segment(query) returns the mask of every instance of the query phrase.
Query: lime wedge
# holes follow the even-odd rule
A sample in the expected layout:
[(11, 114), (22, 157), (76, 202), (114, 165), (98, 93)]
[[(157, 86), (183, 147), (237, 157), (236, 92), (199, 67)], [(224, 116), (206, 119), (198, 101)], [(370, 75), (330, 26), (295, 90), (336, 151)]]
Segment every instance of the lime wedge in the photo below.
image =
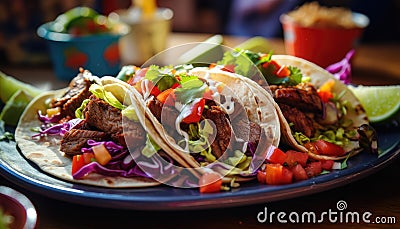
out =
[(260, 36), (256, 36), (247, 40), (235, 47), (236, 48), (238, 48), (248, 50), (253, 52), (268, 53), (270, 52), (271, 48), (269, 42), (266, 38)]
[(5, 124), (15, 126), (17, 125), (20, 117), (22, 113), (27, 105), (32, 99), (32, 97), (27, 94), (23, 91), (19, 90), (13, 94), (6, 103), (3, 109), (0, 114), (0, 120), (3, 120)]
[(7, 75), (0, 71), (0, 98), (3, 103), (6, 103), (11, 97), (11, 96), (19, 90), (23, 90), (26, 94), (32, 97), (34, 97), (40, 94), (41, 90), (29, 84), (25, 83)]
[(370, 121), (373, 122), (379, 122), (387, 120), (399, 115), (398, 111), (400, 110), (400, 85), (391, 85), (389, 86), (359, 86), (357, 87), (349, 86), (350, 89), (360, 101), (364, 108)]

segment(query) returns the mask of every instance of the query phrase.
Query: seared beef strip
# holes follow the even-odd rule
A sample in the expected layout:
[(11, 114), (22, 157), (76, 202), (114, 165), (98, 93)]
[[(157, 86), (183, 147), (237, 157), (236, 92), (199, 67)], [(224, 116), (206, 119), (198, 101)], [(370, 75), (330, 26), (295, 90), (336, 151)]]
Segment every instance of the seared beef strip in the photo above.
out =
[(323, 110), (322, 101), (318, 95), (316, 90), (312, 85), (304, 83), (291, 87), (288, 87), (272, 85), (270, 86), (273, 96), (275, 100), (278, 104), (285, 104), (298, 109), (304, 112), (311, 112), (322, 115)]
[(315, 134), (315, 130), (313, 126), (313, 120), (303, 113), (303, 112), (296, 108), (285, 104), (279, 104), (279, 106), (282, 112), (288, 123), (293, 123), (293, 127), (294, 131), (297, 131), (303, 133), (306, 137), (311, 137)]
[(92, 83), (90, 80), (84, 77), (84, 73), (80, 73), (69, 83), (69, 88), (64, 95), (60, 98), (55, 99), (51, 102), (50, 107), (54, 108), (59, 107), (61, 116), (68, 120), (74, 118), (75, 118), (75, 110), (81, 106), (82, 102), (86, 99), (90, 97), (91, 93), (89, 92), (89, 88)]
[[(131, 120), (127, 119), (124, 120), (124, 129), (122, 125), (123, 121), (121, 111), (118, 109), (113, 107), (104, 101), (92, 95), (90, 98), (90, 101), (85, 108), (83, 112), (85, 119), (89, 126), (93, 127), (106, 133), (110, 135), (112, 139), (118, 143), (123, 146), (127, 146), (127, 143), (129, 143), (129, 147), (133, 147), (143, 145), (146, 139), (146, 135), (145, 131), (139, 122), (135, 122)], [(125, 142), (125, 137), (130, 140), (128, 141), (130, 142)]]
[(232, 125), (232, 127), (237, 138), (253, 143), (258, 144), (261, 134), (261, 127), (256, 123), (251, 121), (247, 121), (243, 119), (240, 119), (235, 121)]
[(154, 97), (148, 101), (147, 105), (151, 112), (164, 127), (164, 128), (169, 129), (175, 130), (176, 129), (175, 125), (175, 121), (179, 115), (179, 114), (178, 110), (173, 107), (166, 105), (165, 106), (158, 100)]
[(217, 106), (211, 106), (210, 109), (204, 109), (203, 114), (204, 119), (209, 119), (213, 121), (217, 129), (216, 137), (212, 144), (211, 145), (214, 155), (218, 158), (228, 149), (230, 142), (232, 134), (232, 132), (231, 125), (223, 110)]
[(86, 130), (78, 129), (71, 129), (70, 131), (66, 132), (61, 141), (60, 151), (61, 151), (68, 155), (72, 155), (81, 154), (81, 148), (86, 147), (88, 147), (87, 142), (87, 140), (91, 139), (97, 141), (102, 141), (107, 140), (107, 136), (106, 133), (99, 131)]
[(249, 138), (248, 142), (252, 143), (256, 143), (257, 146), (261, 137), (262, 131), (261, 127), (256, 123), (250, 121), (250, 129)]

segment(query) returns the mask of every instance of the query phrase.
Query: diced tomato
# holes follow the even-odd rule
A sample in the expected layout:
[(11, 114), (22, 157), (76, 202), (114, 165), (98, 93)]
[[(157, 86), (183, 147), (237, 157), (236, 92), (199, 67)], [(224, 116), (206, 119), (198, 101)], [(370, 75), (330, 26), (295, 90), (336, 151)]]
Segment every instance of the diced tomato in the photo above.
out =
[(282, 184), (288, 184), (293, 182), (293, 174), (288, 168), (284, 167), (283, 167), (282, 172)]
[(151, 90), (150, 94), (156, 96), (158, 96), (161, 92), (157, 86), (150, 86)]
[(112, 158), (111, 154), (109, 152), (104, 145), (105, 144), (101, 144), (97, 145), (92, 147), (92, 148), (95, 158), (98, 163), (102, 165), (106, 165)]
[(272, 72), (272, 73), (276, 75), (277, 72), (281, 67), (276, 61), (272, 60), (268, 61), (270, 62), (266, 62), (262, 64), (262, 67), (266, 69), (267, 68), (271, 68)]
[(175, 83), (170, 87), (173, 89), (174, 89), (181, 86), (181, 84), (179, 83)]
[(308, 178), (308, 176), (305, 170), (301, 164), (297, 164), (291, 168), (289, 169), (293, 172), (293, 176), (294, 180), (298, 181), (303, 180), (309, 179)]
[(307, 174), (307, 176), (311, 178), (312, 177), (318, 176), (322, 171), (322, 165), (320, 161), (316, 161), (308, 163), (306, 167), (305, 166), (305, 170)]
[(224, 66), (221, 70), (233, 73), (235, 72), (234, 68), (235, 70), (235, 65), (231, 64), (227, 65), (224, 65)]
[(293, 175), (293, 173), (289, 170), (283, 166), (279, 164), (267, 164), (266, 167), (266, 183), (269, 184), (274, 185), (283, 184), (287, 184), (292, 183)]
[(194, 123), (199, 122), (204, 109), (205, 101), (204, 97), (199, 99), (195, 99), (192, 104), (191, 107), (188, 108), (188, 114), (184, 116), (185, 118), (181, 121), (188, 124), (190, 123)]
[(284, 65), (283, 65), (275, 72), (277, 73), (275, 73), (278, 78), (284, 78), (289, 76), (291, 72), (290, 71), (288, 67)]
[(333, 160), (321, 160), (321, 166), (323, 170), (330, 170), (328, 171), (332, 170), (332, 169), (334, 162)]
[(83, 153), (82, 156), (84, 159), (84, 163), (87, 164), (91, 163), (91, 162), (95, 161), (95, 157), (93, 153), (87, 152), (88, 153)]
[(174, 89), (173, 88), (169, 88), (165, 90), (159, 94), (158, 94), (156, 98), (163, 104), (164, 104), (169, 96), (173, 93)]
[(220, 175), (216, 173), (212, 172), (207, 172), (202, 175), (199, 180), (199, 185), (200, 193), (211, 193), (220, 192), (222, 185), (222, 179)]
[(318, 140), (316, 141), (311, 143), (315, 149), (316, 154), (331, 156), (342, 156), (346, 153), (343, 148), (333, 143), (328, 142), (324, 140)]
[(335, 83), (335, 81), (331, 79), (327, 81), (317, 90), (317, 92), (322, 101), (326, 103), (327, 102), (332, 98), (333, 98), (332, 90)]
[(288, 150), (286, 153), (287, 157), (285, 161), (289, 167), (294, 166), (297, 164), (299, 164), (303, 166), (303, 167), (307, 165), (306, 164), (308, 159), (308, 154), (306, 153), (293, 150)]
[(317, 91), (318, 95), (324, 103), (330, 102), (329, 101), (330, 99), (334, 97), (333, 96), (332, 92), (328, 91)]
[(257, 179), (259, 183), (264, 184), (266, 183), (266, 172), (264, 171), (259, 170), (257, 173)]
[(74, 174), (85, 165), (84, 158), (82, 155), (74, 155), (72, 161), (72, 167), (71, 172), (72, 176)]
[(268, 149), (267, 155), (266, 156), (266, 160), (271, 163), (278, 164), (284, 165), (283, 164), (286, 160), (287, 156), (283, 151), (278, 148), (274, 146), (270, 146)]

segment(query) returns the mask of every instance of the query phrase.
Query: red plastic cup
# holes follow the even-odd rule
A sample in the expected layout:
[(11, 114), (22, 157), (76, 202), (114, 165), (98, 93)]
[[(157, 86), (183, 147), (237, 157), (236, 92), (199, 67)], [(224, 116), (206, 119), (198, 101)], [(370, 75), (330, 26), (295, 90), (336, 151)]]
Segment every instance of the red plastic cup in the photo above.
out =
[(362, 14), (357, 13), (353, 13), (353, 19), (359, 27), (353, 28), (331, 28), (309, 27), (305, 27), (295, 23), (295, 22), (291, 17), (286, 14), (282, 15), (280, 18), (283, 28), (286, 53), (290, 55), (296, 56), (312, 62), (324, 68), (343, 59), (347, 52), (356, 47), (364, 29), (369, 23), (368, 17)]

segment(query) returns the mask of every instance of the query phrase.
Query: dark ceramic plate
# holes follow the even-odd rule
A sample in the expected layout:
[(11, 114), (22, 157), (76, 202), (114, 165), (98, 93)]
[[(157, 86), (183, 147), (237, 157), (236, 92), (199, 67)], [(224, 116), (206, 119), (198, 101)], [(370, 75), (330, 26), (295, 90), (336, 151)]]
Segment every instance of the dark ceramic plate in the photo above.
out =
[(26, 160), (20, 153), (14, 142), (0, 142), (0, 174), (10, 181), (24, 188), (43, 195), (57, 199), (74, 203), (100, 207), (143, 210), (175, 210), (220, 208), (249, 205), (298, 197), (327, 190), (350, 183), (376, 172), (390, 163), (400, 154), (400, 129), (386, 126), (377, 127), (379, 147), (383, 154), (379, 156), (363, 152), (356, 156), (349, 159), (347, 169), (336, 171), (304, 181), (287, 185), (273, 186), (258, 184), (257, 181), (246, 183), (240, 187), (231, 191), (212, 194), (200, 194), (198, 189), (181, 189), (163, 186), (135, 189), (118, 189), (104, 188), (72, 183), (55, 178), (43, 172), (35, 165)]

